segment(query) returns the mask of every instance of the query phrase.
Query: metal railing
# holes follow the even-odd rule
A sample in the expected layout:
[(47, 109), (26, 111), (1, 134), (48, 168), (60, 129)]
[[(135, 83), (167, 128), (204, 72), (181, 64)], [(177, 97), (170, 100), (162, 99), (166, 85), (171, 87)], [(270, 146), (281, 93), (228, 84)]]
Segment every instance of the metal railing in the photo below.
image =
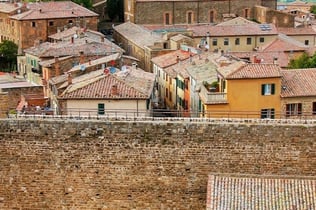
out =
[[(94, 109), (68, 109), (61, 112), (64, 114), (55, 114), (51, 111), (44, 110), (24, 113), (7, 113), (6, 118), (23, 119), (44, 119), (69, 120), (67, 119), (76, 120), (91, 120), (114, 121), (162, 121), (208, 123), (240, 123), (263, 124), (301, 124), (316, 125), (316, 115), (314, 115), (303, 113), (298, 116), (290, 116), (280, 113), (275, 113), (274, 119), (260, 119), (261, 113), (257, 112), (225, 112), (221, 111), (201, 112), (196, 113), (185, 111), (179, 111), (160, 109), (154, 109), (149, 111), (145, 110), (137, 110), (139, 111), (131, 110), (104, 110), (104, 113)], [(192, 116), (201, 116), (199, 117), (190, 117)]]

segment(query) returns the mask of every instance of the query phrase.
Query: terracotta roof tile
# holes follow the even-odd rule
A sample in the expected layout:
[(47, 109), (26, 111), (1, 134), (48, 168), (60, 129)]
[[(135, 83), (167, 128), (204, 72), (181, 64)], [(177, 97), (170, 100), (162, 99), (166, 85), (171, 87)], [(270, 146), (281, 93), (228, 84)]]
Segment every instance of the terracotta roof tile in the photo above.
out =
[(25, 20), (46, 19), (66, 18), (87, 17), (91, 17), (95, 16), (97, 18), (98, 14), (91, 11), (86, 8), (79, 5), (71, 1), (51, 1), (47, 2), (28, 3), (26, 7), (30, 10), (13, 16), (11, 16), (11, 18), (19, 20)]
[(312, 68), (314, 69), (301, 69), (283, 70), (281, 71), (282, 79), (282, 86), (281, 97), (290, 97), (311, 96), (316, 96), (316, 68)]
[(226, 79), (251, 79), (264, 78), (268, 78), (281, 77), (280, 70), (282, 69), (276, 64), (245, 64), (243, 66), (227, 75)]
[(176, 64), (178, 62), (177, 59), (178, 55), (181, 62), (182, 61), (189, 58), (190, 57), (190, 53), (187, 51), (179, 50), (178, 50), (162, 55), (152, 58), (152, 60), (151, 61), (158, 66), (162, 68), (165, 68), (172, 65)]
[(229, 175), (209, 175), (207, 190), (207, 210), (228, 209), (240, 210), (251, 209), (316, 209), (316, 177), (288, 177), (284, 176), (268, 177), (260, 176), (238, 175)]
[(316, 31), (311, 27), (294, 28), (293, 26), (293, 28), (289, 27), (278, 27), (277, 29), (279, 33), (282, 33), (288, 35), (288, 36), (293, 35), (301, 35), (299, 36), (308, 35), (316, 35)]
[(16, 11), (22, 7), (22, 4), (20, 3), (15, 3), (17, 4), (11, 3), (6, 3), (0, 2), (0, 12), (7, 13), (11, 13), (15, 11)]
[[(89, 80), (82, 80), (81, 82), (77, 82), (69, 86), (68, 87), (61, 96), (60, 98), (65, 99), (145, 99), (149, 98), (153, 89), (154, 81), (155, 76), (151, 73), (136, 69), (128, 68), (124, 71), (122, 71), (112, 74), (103, 74)], [(118, 95), (112, 95), (111, 88), (115, 85), (117, 88)]]
[(275, 52), (280, 51), (278, 52), (284, 51), (282, 52), (299, 51), (307, 51), (308, 49), (308, 47), (306, 46), (294, 39), (285, 35), (279, 34), (278, 38), (267, 45), (262, 47), (262, 51), (269, 52), (273, 51)]

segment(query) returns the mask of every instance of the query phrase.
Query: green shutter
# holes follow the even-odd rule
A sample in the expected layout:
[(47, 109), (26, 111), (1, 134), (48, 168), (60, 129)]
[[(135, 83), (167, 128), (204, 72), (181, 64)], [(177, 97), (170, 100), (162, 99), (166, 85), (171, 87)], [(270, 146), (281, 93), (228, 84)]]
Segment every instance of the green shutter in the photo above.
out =
[(271, 93), (272, 95), (275, 94), (275, 84), (272, 84), (271, 87)]
[(265, 85), (263, 83), (261, 86), (261, 95), (266, 95), (264, 94), (265, 92)]

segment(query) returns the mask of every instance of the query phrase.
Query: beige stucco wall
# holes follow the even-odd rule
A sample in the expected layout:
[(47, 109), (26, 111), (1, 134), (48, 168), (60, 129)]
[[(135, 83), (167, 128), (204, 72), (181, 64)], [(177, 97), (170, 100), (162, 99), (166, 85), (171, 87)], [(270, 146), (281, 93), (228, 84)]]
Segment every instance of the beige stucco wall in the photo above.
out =
[(105, 116), (123, 116), (123, 117), (127, 115), (130, 116), (143, 116), (148, 115), (148, 112), (146, 108), (146, 100), (67, 100), (66, 104), (68, 113), (69, 115), (92, 116), (96, 116), (98, 111), (98, 104), (100, 103), (104, 103), (105, 113), (104, 117)]

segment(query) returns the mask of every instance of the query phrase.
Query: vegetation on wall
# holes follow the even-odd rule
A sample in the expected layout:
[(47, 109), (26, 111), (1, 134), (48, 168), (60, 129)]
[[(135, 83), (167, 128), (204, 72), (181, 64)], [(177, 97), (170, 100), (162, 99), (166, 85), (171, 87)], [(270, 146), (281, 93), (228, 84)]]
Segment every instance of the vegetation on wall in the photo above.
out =
[(298, 58), (294, 60), (291, 60), (289, 66), (290, 69), (307, 68), (315, 68), (316, 66), (316, 54), (315, 54), (311, 57), (310, 57), (305, 53)]
[(0, 42), (0, 64), (1, 70), (12, 71), (16, 70), (17, 56), (18, 50), (18, 46), (13, 42), (8, 40), (4, 40), (1, 44)]

